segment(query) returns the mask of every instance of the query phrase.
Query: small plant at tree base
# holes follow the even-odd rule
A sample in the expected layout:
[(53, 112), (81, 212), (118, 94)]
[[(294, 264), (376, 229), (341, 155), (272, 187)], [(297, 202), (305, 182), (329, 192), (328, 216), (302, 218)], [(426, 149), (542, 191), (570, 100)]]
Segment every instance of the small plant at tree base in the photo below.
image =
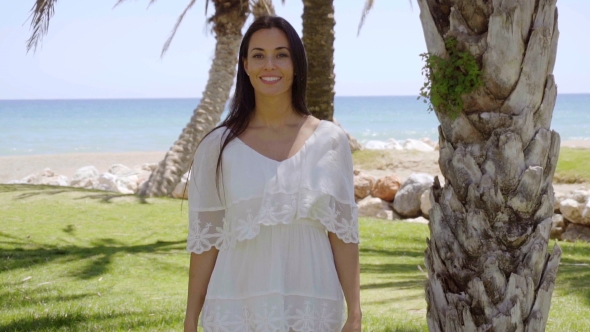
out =
[(463, 107), (461, 96), (466, 93), (470, 93), (482, 85), (481, 71), (473, 55), (467, 51), (461, 52), (457, 49), (457, 40), (451, 37), (444, 42), (449, 58), (445, 59), (434, 54), (426, 53), (419, 54), (425, 63), (422, 72), (425, 78), (425, 82), (420, 91), (418, 98), (423, 97), (425, 103), (430, 100), (428, 111), (436, 110), (449, 116), (454, 119), (459, 115)]

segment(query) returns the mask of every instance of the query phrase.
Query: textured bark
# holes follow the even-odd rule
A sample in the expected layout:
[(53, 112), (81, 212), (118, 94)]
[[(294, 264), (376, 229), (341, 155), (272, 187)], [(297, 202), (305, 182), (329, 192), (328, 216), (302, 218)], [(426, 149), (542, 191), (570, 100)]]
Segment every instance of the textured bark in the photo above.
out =
[(303, 0), (304, 8), (302, 17), (303, 33), (302, 39), (306, 49), (308, 60), (308, 71), (307, 102), (309, 110), (315, 117), (325, 120), (332, 120), (334, 111), (334, 97), (335, 93), (334, 88), (335, 83), (334, 64), (334, 42), (335, 38), (334, 27), (335, 25), (333, 1), (319, 0)]
[(156, 169), (138, 191), (140, 196), (163, 196), (168, 195), (172, 192), (184, 173), (188, 171), (197, 146), (204, 135), (212, 129), (219, 122), (226, 103), (229, 97), (229, 93), (236, 73), (237, 55), (242, 36), (241, 30), (247, 17), (249, 1), (237, 0), (214, 0), (215, 13), (211, 20), (216, 39), (215, 55), (209, 73), (209, 77), (201, 100), (188, 123), (177, 140), (167, 153)]
[(431, 191), (430, 232), (425, 258), (429, 278), (426, 286), (427, 320), (430, 331), (544, 331), (562, 250), (556, 244), (549, 255), (548, 248), (554, 199), (552, 182), (560, 147), (560, 136), (549, 128), (557, 91), (552, 73), (556, 54), (558, 37), (556, 0), (418, 0), (428, 52), (445, 56), (444, 39), (456, 37), (460, 49), (468, 51), (475, 56), (483, 71), (484, 86), (470, 94), (463, 96), (464, 108), (458, 119), (452, 119), (435, 109), (439, 122), (440, 166), (446, 184), (442, 188), (436, 179)]

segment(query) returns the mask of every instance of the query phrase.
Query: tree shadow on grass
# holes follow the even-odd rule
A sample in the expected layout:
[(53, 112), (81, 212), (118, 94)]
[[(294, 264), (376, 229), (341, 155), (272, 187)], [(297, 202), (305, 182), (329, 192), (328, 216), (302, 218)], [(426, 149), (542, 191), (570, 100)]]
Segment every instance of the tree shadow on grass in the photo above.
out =
[(88, 331), (92, 330), (103, 331), (151, 330), (155, 331), (162, 330), (175, 330), (174, 327), (180, 329), (182, 325), (182, 321), (181, 317), (170, 314), (149, 315), (145, 312), (133, 312), (123, 311), (117, 312), (113, 310), (110, 313), (88, 314), (77, 312), (72, 312), (65, 314), (30, 314), (25, 317), (20, 317), (0, 326), (0, 331), (13, 332), (19, 332), (54, 331), (58, 330), (77, 331)]
[(0, 308), (7, 307), (14, 309), (24, 307), (34, 307), (39, 305), (39, 303), (46, 303), (57, 302), (61, 303), (80, 300), (89, 297), (96, 297), (97, 293), (87, 293), (64, 295), (53, 295), (46, 289), (41, 287), (33, 289), (27, 289), (25, 294), (22, 290), (14, 288), (4, 288), (4, 291), (0, 291)]
[(419, 274), (421, 273), (416, 264), (391, 263), (385, 264), (376, 264), (364, 263), (361, 261), (360, 267), (361, 273), (376, 274)]
[(416, 278), (416, 279), (400, 281), (365, 284), (361, 285), (361, 290), (378, 289), (385, 289), (389, 288), (400, 289), (424, 289), (426, 280), (425, 278)]
[(172, 251), (183, 250), (186, 240), (170, 241), (157, 241), (148, 244), (134, 245), (126, 245), (114, 239), (106, 238), (94, 240), (91, 247), (85, 247), (74, 245), (59, 246), (53, 245), (39, 245), (35, 248), (29, 249), (22, 248), (8, 249), (0, 249), (0, 257), (4, 266), (0, 273), (17, 269), (28, 268), (35, 265), (42, 265), (51, 263), (57, 260), (61, 262), (67, 262), (84, 260), (88, 263), (81, 269), (70, 272), (72, 276), (81, 279), (90, 279), (103, 274), (107, 272), (114, 256), (122, 253), (135, 254), (147, 253), (164, 254)]
[(413, 258), (419, 258), (424, 259), (424, 250), (391, 250), (371, 248), (362, 247), (358, 250), (362, 254), (379, 256), (379, 255), (388, 257), (397, 256), (407, 256)]
[(109, 203), (117, 198), (135, 198), (139, 204), (149, 204), (149, 202), (145, 199), (133, 194), (124, 194), (100, 190), (58, 186), (46, 185), (18, 184), (0, 184), (0, 193), (9, 192), (23, 192), (13, 198), (16, 200), (22, 200), (43, 195), (49, 196), (61, 194), (75, 193), (86, 194), (78, 197), (72, 197), (72, 199), (92, 199), (99, 200), (102, 202)]

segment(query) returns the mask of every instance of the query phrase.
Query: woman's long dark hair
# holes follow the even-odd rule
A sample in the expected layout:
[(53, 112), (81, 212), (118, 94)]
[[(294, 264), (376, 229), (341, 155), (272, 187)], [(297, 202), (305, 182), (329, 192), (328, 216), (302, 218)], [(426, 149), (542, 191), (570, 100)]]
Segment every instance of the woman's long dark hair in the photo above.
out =
[(293, 27), (285, 19), (275, 16), (262, 16), (254, 21), (247, 30), (242, 40), (239, 51), (237, 79), (233, 98), (231, 102), (229, 114), (223, 122), (209, 132), (203, 139), (213, 131), (221, 127), (226, 126), (226, 130), (224, 134), (225, 139), (220, 144), (220, 153), (217, 160), (216, 177), (216, 183), (219, 196), (219, 179), (222, 172), (222, 154), (226, 146), (233, 140), (245, 131), (254, 113), (255, 107), (255, 98), (254, 89), (246, 72), (244, 66), (244, 59), (247, 59), (250, 40), (252, 35), (256, 32), (262, 29), (267, 29), (276, 28), (284, 32), (289, 43), (291, 57), (293, 64), (294, 74), (292, 86), (292, 107), (299, 115), (310, 115), (306, 102), (307, 74), (308, 65), (305, 50), (302, 42), (299, 36)]

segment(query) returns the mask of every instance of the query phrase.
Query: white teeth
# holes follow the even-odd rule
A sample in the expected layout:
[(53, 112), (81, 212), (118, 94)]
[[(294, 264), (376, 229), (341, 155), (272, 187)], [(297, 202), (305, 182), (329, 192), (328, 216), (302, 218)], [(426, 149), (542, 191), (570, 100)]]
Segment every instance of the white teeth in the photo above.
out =
[(276, 81), (280, 79), (279, 77), (262, 77), (261, 79), (265, 81)]

